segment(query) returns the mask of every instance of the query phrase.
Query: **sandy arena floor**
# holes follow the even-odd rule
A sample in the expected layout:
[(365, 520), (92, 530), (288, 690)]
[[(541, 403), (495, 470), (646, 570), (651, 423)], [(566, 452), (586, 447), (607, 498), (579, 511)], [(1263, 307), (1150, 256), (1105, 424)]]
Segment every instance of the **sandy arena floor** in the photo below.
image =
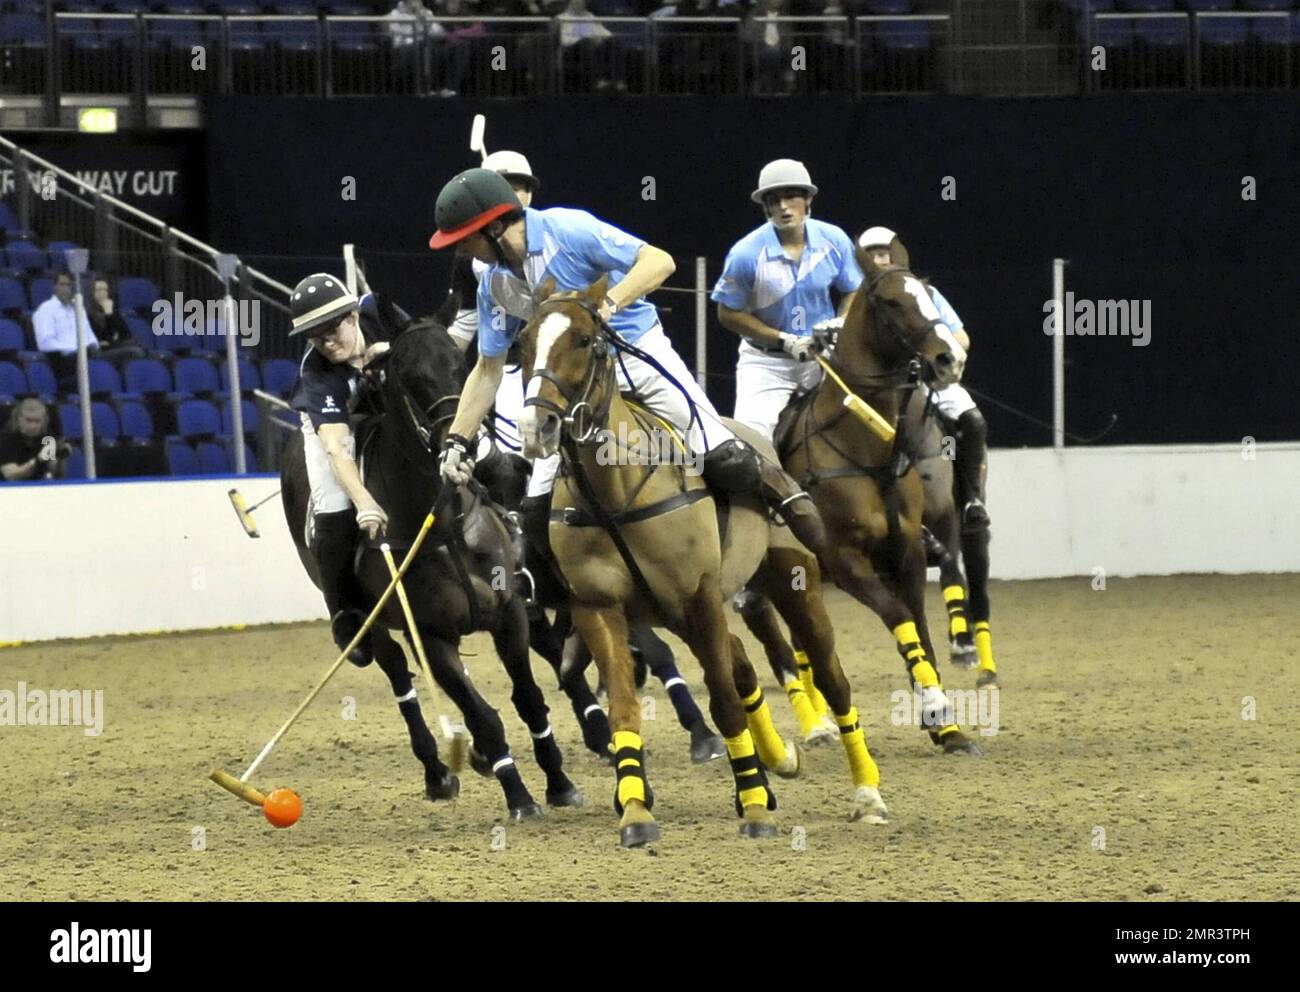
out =
[[(382, 673), (345, 667), (255, 776), (259, 787), (291, 786), (303, 796), (306, 813), (293, 829), (273, 830), (257, 811), (206, 781), (212, 767), (240, 773), (333, 659), (325, 625), (35, 645), (0, 651), (0, 688), (103, 688), (104, 733), (90, 738), (78, 727), (1, 727), (0, 900), (533, 899), (1140, 899), (1300, 899), (1300, 833), (1295, 820), (1294, 749), (1300, 669), (1277, 652), (1300, 597), (1300, 575), (1110, 580), (1104, 592), (1081, 579), (993, 584), (994, 630), (1001, 681), (997, 733), (980, 738), (986, 758), (944, 757), (917, 728), (891, 723), (891, 693), (905, 685), (902, 667), (883, 626), (840, 592), (830, 598), (840, 649), (894, 820), (883, 827), (845, 822), (852, 790), (839, 744), (807, 752), (804, 777), (775, 783), (783, 835), (765, 843), (738, 838), (726, 761), (693, 767), (666, 696), (653, 677), (645, 690), (657, 700), (657, 719), (644, 726), (663, 839), (650, 850), (622, 851), (611, 805), (613, 771), (583, 750), (575, 721), (540, 659), (536, 664), (571, 775), (587, 794), (588, 806), (505, 827), (499, 787), (466, 770), (457, 802), (432, 805)], [(476, 683), (501, 710), (525, 780), (539, 799), (545, 785), (486, 637), (466, 642)], [(795, 732), (794, 715), (753, 642), (748, 642), (780, 729)], [(705, 706), (699, 666), (673, 641), (683, 674)], [(975, 673), (952, 670), (941, 650), (945, 686), (971, 689)], [(355, 719), (344, 720), (344, 696), (355, 697)], [(932, 585), (931, 623), (944, 615)], [(1243, 697), (1254, 699), (1255, 719), (1243, 719)], [(421, 685), (426, 717), (437, 717)]]

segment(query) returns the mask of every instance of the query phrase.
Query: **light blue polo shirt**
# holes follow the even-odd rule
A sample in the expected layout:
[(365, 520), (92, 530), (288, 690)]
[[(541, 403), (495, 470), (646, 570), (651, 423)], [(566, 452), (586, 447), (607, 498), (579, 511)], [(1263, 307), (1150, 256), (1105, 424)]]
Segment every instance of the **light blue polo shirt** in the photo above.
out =
[(946, 299), (933, 285), (928, 287), (930, 295), (935, 304), (941, 318), (951, 331), (956, 331), (964, 326), (959, 316)]
[[(623, 279), (646, 242), (582, 210), (558, 207), (541, 210), (526, 208), (526, 256), (523, 263), (524, 279), (517, 278), (507, 265), (491, 263), (479, 280), (477, 303), (479, 322), (478, 353), (487, 357), (503, 357), (534, 311), (533, 291), (549, 277), (555, 280), (557, 291), (581, 291), (609, 272), (611, 289)], [(659, 322), (657, 308), (642, 296), (618, 311), (608, 323), (627, 342), (634, 342)]]
[(810, 217), (805, 223), (805, 247), (798, 264), (792, 260), (781, 245), (775, 227), (767, 222), (737, 242), (728, 253), (722, 273), (711, 295), (712, 300), (734, 310), (748, 312), (776, 330), (804, 336), (811, 335), (813, 325), (836, 316), (829, 291), (832, 286), (842, 294), (857, 290), (864, 277), (855, 259), (853, 242), (840, 227)]

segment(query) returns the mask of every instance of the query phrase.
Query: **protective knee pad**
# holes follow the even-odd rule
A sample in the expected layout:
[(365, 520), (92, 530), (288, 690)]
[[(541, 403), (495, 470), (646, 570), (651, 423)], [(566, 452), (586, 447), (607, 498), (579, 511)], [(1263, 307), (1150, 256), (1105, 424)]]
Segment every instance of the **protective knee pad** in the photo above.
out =
[(752, 493), (759, 487), (761, 472), (759, 455), (754, 449), (740, 440), (732, 438), (706, 454), (703, 465), (703, 475), (707, 484), (712, 488), (731, 493)]

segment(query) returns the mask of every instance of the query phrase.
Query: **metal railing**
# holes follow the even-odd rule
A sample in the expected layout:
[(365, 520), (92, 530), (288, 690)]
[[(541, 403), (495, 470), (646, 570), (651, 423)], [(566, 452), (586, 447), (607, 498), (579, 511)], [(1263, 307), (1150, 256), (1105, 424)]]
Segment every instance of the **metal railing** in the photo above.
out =
[[(249, 307), (256, 302), (258, 317), (258, 358), (288, 357), (290, 350), (288, 343), (290, 289), (254, 268), (238, 264), (228, 285), (219, 270), (218, 258), (229, 258), (213, 247), (108, 194), (54, 164), (0, 136), (0, 165), (13, 170), (13, 194), (7, 198), (24, 232), (38, 230), (89, 249), (90, 275), (144, 277), (158, 286), (162, 301), (221, 301), (229, 295)], [(223, 321), (216, 327), (204, 325), (192, 351), (225, 352), (236, 439), (236, 465), (243, 466), (241, 415), (237, 407), (242, 392), (234, 339), (238, 328)], [(83, 438), (90, 478), (95, 478), (93, 429), (87, 416)], [(85, 375), (79, 376), (78, 393), (84, 412), (90, 409), (91, 397)], [(83, 295), (89, 287), (88, 279), (82, 280)]]

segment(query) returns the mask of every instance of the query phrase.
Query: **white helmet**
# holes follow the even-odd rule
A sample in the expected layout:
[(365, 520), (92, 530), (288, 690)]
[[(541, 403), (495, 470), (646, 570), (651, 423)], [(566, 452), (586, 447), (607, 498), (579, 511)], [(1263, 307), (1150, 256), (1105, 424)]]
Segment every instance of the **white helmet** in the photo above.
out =
[(758, 181), (758, 188), (751, 193), (751, 201), (761, 204), (765, 195), (774, 190), (793, 187), (804, 189), (809, 197), (814, 196), (818, 191), (818, 187), (813, 184), (808, 170), (801, 162), (791, 159), (779, 159), (768, 163), (761, 170)]
[(483, 161), (481, 167), (497, 173), (508, 180), (517, 179), (524, 181), (532, 193), (536, 193), (542, 183), (532, 172), (530, 164), (523, 154), (513, 151), (504, 150), (489, 154)]
[(883, 226), (875, 226), (866, 230), (858, 239), (858, 245), (865, 250), (875, 247), (888, 247), (897, 236), (895, 232)]

